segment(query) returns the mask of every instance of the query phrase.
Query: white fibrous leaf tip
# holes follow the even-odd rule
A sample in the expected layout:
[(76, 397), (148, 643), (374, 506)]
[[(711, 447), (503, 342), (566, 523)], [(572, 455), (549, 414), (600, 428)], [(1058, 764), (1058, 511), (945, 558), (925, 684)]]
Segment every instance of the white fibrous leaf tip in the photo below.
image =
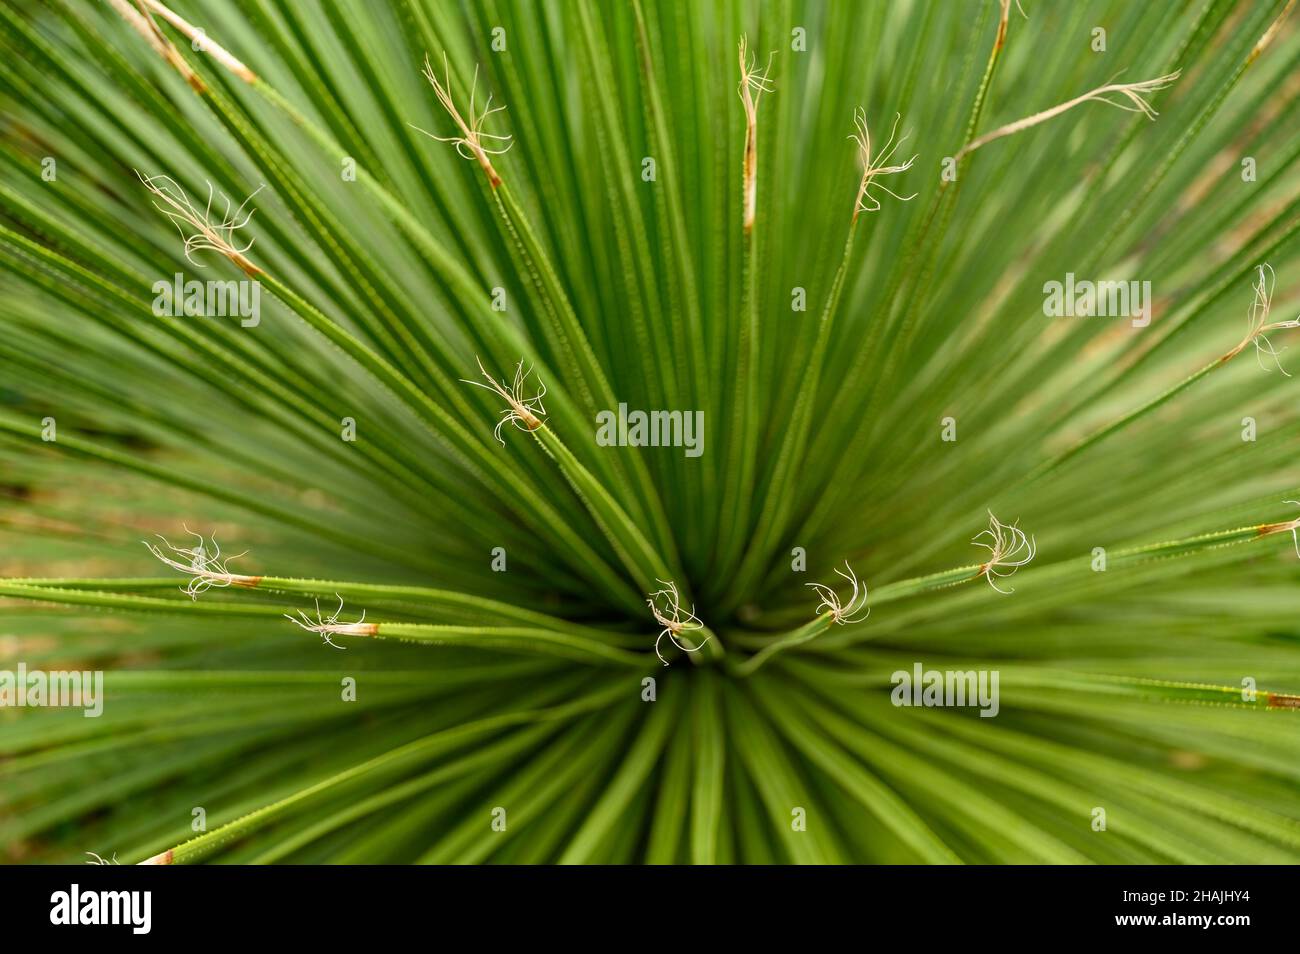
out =
[(850, 565), (846, 561), (845, 571), (835, 570), (850, 586), (850, 591), (846, 599), (841, 599), (833, 588), (825, 584), (811, 583), (805, 585), (815, 590), (821, 599), (817, 607), (817, 613), (829, 612), (833, 624), (844, 625), (863, 621), (869, 616), (870, 610), (867, 605), (868, 597), (867, 586), (859, 581)]
[(1015, 524), (1004, 524), (989, 511), (990, 527), (975, 536), (972, 543), (989, 551), (988, 559), (979, 566), (977, 575), (986, 578), (992, 587), (1000, 593), (1008, 594), (1014, 591), (1010, 588), (1005, 590), (998, 586), (996, 580), (1011, 576), (1019, 569), (1032, 561), (1036, 553), (1036, 543), (1033, 537), (1027, 535)]
[(663, 628), (655, 641), (655, 652), (664, 666), (670, 665), (660, 650), (661, 641), (666, 638), (684, 652), (691, 653), (699, 651), (708, 640), (708, 636), (696, 645), (684, 645), (680, 638), (686, 633), (702, 630), (704, 625), (695, 614), (694, 605), (688, 612), (682, 608), (677, 586), (671, 581), (657, 580), (662, 588), (650, 594), (647, 603), (657, 623)]

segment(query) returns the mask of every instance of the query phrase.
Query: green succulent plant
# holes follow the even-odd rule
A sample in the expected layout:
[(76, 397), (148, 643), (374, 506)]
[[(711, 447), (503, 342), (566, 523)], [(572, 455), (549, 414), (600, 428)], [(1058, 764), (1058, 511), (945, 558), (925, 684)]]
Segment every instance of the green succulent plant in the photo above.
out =
[(343, 3), (2, 0), (0, 91), (0, 672), (103, 672), (102, 714), (0, 697), (0, 851), (7, 861), (599, 863), (1110, 863), (1293, 862), (1300, 858), (1300, 573), (1297, 387), (1284, 351), (1300, 298), (1296, 0), (1076, 3), (618, 0)]

